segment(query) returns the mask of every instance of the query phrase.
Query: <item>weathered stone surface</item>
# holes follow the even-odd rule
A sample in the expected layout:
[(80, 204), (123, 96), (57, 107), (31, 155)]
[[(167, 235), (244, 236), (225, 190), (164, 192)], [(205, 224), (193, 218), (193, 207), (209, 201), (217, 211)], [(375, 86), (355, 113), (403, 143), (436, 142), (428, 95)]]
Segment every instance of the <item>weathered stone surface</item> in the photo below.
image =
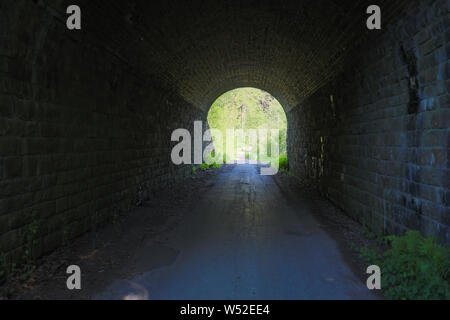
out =
[[(398, 233), (408, 229), (417, 229), (428, 235), (436, 235), (445, 243), (450, 243), (449, 204), (445, 196), (449, 190), (449, 127), (448, 101), (450, 89), (441, 85), (450, 56), (442, 51), (450, 39), (441, 36), (449, 30), (448, 16), (440, 10), (446, 6), (442, 1), (425, 1), (394, 25), (389, 26), (376, 42), (368, 43), (353, 54), (343, 73), (323, 87), (288, 114), (289, 127), (288, 144), (291, 167), (295, 174), (318, 184), (324, 195), (361, 222), (381, 232)], [(408, 113), (408, 70), (400, 46), (416, 55), (419, 87), (420, 108), (413, 114)], [(332, 94), (335, 104), (329, 101)], [(407, 29), (404, 34), (397, 31)]]
[[(368, 32), (365, 28), (365, 9), (370, 2), (338, 1), (247, 1), (240, 3), (224, 1), (194, 1), (170, 3), (166, 1), (113, 1), (83, 0), (78, 2), (82, 10), (82, 31), (68, 31), (65, 26), (65, 9), (71, 2), (63, 0), (7, 0), (0, 3), (0, 251), (10, 261), (20, 259), (28, 245), (25, 235), (36, 229), (35, 256), (47, 252), (105, 221), (119, 210), (131, 210), (141, 199), (151, 198), (154, 191), (168, 185), (189, 172), (191, 168), (172, 166), (170, 159), (170, 135), (175, 128), (193, 129), (194, 120), (205, 120), (208, 107), (221, 94), (236, 87), (251, 86), (267, 90), (280, 101), (288, 112), (289, 129), (288, 140), (290, 163), (294, 173), (317, 183), (327, 196), (353, 216), (379, 231), (396, 232), (415, 227), (429, 234), (436, 234), (448, 242), (448, 219), (449, 63), (449, 32), (448, 1), (421, 1), (419, 6), (411, 6), (411, 1), (378, 1), (383, 11), (384, 31)], [(417, 58), (418, 103), (416, 113), (408, 114), (411, 94), (409, 71), (413, 55)], [(400, 45), (408, 59), (401, 54)]]

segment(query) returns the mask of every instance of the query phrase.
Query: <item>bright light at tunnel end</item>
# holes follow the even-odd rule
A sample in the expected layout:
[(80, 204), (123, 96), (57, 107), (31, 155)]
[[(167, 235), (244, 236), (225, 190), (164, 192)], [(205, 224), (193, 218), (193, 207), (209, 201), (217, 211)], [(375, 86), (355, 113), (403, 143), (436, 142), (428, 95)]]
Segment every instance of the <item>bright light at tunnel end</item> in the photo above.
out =
[[(256, 165), (260, 164), (265, 166), (261, 167), (260, 175), (277, 175), (279, 168), (279, 164), (280, 146), (279, 145), (280, 129), (226, 129), (226, 164), (243, 164), (247, 163)], [(195, 121), (194, 126), (193, 153), (192, 150), (192, 138), (191, 133), (188, 129), (179, 128), (173, 131), (171, 138), (171, 142), (179, 142), (172, 148), (171, 157), (172, 163), (176, 165), (200, 165), (204, 163), (211, 165), (224, 163), (224, 155), (216, 150), (213, 144), (223, 144), (223, 134), (221, 130), (213, 129), (209, 129), (203, 132), (203, 121)], [(269, 163), (263, 163), (257, 159), (262, 156), (269, 159)], [(246, 150), (244, 156), (238, 157), (236, 150)], [(270, 156), (267, 147), (268, 141), (270, 145)]]

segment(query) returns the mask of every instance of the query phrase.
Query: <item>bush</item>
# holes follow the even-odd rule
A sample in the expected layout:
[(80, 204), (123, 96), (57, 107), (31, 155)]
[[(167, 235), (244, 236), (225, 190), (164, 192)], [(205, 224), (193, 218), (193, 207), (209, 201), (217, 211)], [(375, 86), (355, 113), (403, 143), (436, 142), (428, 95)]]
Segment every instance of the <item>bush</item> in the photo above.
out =
[(282, 172), (287, 172), (289, 169), (289, 164), (288, 160), (287, 155), (283, 155), (279, 157), (279, 171)]
[(434, 238), (424, 238), (419, 231), (412, 231), (407, 233), (404, 237), (388, 237), (392, 244), (390, 249), (385, 253), (383, 266), (386, 291), (386, 296), (398, 299), (450, 299), (450, 287), (449, 283), (450, 267), (450, 249), (438, 245)]
[(215, 162), (214, 163), (210, 165), (210, 168), (216, 169), (220, 169), (221, 167), (221, 165), (220, 165)]
[(446, 247), (438, 245), (434, 238), (424, 238), (420, 232), (416, 231), (410, 231), (401, 237), (393, 236), (384, 238), (390, 243), (390, 247), (382, 254), (378, 254), (375, 250), (365, 248), (361, 250), (361, 255), (368, 262), (372, 264), (378, 264), (381, 268), (382, 276), (381, 278), (383, 291), (386, 297), (393, 299), (410, 300), (417, 299), (421, 300), (426, 299), (450, 299), (450, 249)]
[(200, 170), (205, 171), (206, 171), (210, 169), (217, 169), (221, 168), (221, 165), (220, 165), (215, 162), (211, 164), (204, 163), (200, 166)]

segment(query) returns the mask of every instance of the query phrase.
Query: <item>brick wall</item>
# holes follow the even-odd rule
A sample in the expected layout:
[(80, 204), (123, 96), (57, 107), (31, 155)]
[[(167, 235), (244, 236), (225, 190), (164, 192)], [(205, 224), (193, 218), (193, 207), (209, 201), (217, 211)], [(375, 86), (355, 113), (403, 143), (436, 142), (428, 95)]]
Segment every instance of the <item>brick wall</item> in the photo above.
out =
[(2, 4), (4, 10), (0, 20), (0, 252), (2, 260), (21, 262), (27, 249), (32, 256), (39, 256), (92, 228), (115, 213), (131, 210), (140, 200), (152, 197), (152, 192), (171, 183), (188, 172), (190, 167), (176, 167), (170, 162), (171, 134), (175, 128), (192, 129), (194, 120), (205, 119), (204, 112), (190, 105), (174, 92), (155, 81), (150, 81), (106, 47), (99, 46), (94, 35), (84, 34), (72, 36), (57, 19), (50, 15), (47, 8), (11, 1)]
[[(188, 1), (171, 4), (166, 1), (118, 1), (76, 0), (82, 9), (82, 31), (67, 31), (65, 9), (73, 0), (1, 0), (0, 5), (0, 252), (8, 261), (19, 261), (31, 243), (33, 255), (38, 256), (55, 248), (117, 212), (130, 209), (142, 198), (151, 197), (153, 191), (175, 181), (189, 171), (190, 167), (174, 167), (170, 161), (170, 135), (175, 128), (192, 128), (193, 120), (205, 120), (206, 111), (217, 96), (236, 87), (249, 86), (261, 88), (275, 95), (287, 110), (299, 105), (288, 113), (290, 162), (295, 173), (319, 183), (326, 194), (350, 213), (371, 225), (391, 230), (415, 227), (448, 239), (448, 108), (448, 1), (426, 1), (407, 19), (400, 20), (396, 39), (393, 28), (364, 49), (365, 55), (350, 53), (365, 33), (365, 8), (372, 1), (248, 1), (238, 4), (221, 1)], [(408, 0), (378, 0), (384, 9), (385, 21), (398, 17)], [(417, 78), (418, 88), (410, 86), (410, 75)], [(345, 71), (333, 81), (328, 80), (344, 67)], [(330, 106), (330, 94), (335, 98), (334, 112)]]
[(343, 72), (289, 113), (288, 151), (292, 170), (296, 175), (317, 183), (323, 194), (349, 214), (376, 231), (391, 233), (399, 233), (409, 229), (421, 230), (425, 235), (437, 235), (445, 244), (450, 242), (449, 138), (450, 134), (450, 63), (450, 20), (449, 15), (450, 3), (446, 1), (421, 1), (419, 6), (409, 11), (406, 16), (377, 37), (373, 37), (360, 48), (354, 51)]

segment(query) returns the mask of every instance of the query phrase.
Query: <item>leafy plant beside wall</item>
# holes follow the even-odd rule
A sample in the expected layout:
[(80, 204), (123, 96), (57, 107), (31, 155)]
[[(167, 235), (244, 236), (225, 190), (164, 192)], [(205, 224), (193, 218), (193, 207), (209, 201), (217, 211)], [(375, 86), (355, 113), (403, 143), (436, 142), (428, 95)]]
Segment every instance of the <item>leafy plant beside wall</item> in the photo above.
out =
[(380, 253), (372, 248), (360, 248), (360, 254), (368, 263), (379, 265), (381, 268), (382, 275), (381, 279), (383, 292), (386, 297), (391, 299), (410, 300), (420, 300), (429, 299), (433, 300), (450, 299), (450, 248), (439, 245), (433, 237), (427, 238), (423, 237), (421, 233), (417, 231), (409, 231), (402, 237), (394, 236), (384, 237), (390, 247), (384, 253)]
[(289, 170), (289, 162), (286, 154), (285, 154), (279, 157), (279, 171), (282, 172), (288, 172)]

